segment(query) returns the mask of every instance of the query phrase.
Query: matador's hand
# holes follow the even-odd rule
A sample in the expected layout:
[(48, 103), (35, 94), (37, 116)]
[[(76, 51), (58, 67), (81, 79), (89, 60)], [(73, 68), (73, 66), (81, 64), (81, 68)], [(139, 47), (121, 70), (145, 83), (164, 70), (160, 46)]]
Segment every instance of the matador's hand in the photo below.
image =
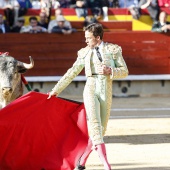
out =
[(111, 73), (111, 68), (106, 66), (107, 65), (102, 65), (102, 66), (98, 68), (98, 73), (102, 75), (110, 75)]
[(53, 96), (57, 96), (58, 94), (52, 91), (47, 94), (49, 95), (47, 99), (49, 99)]

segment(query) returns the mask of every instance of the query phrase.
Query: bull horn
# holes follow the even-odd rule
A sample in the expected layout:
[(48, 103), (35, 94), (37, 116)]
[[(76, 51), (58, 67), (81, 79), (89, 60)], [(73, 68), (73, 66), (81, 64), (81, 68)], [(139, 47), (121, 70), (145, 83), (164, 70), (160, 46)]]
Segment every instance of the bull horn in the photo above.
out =
[(34, 67), (34, 62), (31, 56), (29, 56), (30, 60), (30, 64), (29, 64), (22, 62), (18, 62), (23, 65), (23, 67), (27, 68), (25, 69), (30, 69)]

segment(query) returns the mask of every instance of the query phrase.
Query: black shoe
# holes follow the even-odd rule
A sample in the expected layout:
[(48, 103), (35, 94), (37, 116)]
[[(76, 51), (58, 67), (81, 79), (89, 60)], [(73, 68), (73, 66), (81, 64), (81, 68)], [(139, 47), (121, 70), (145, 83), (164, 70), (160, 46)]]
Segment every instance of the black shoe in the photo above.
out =
[(85, 166), (80, 165), (80, 162), (81, 156), (78, 161), (76, 169), (78, 170), (82, 170), (86, 169)]
[(78, 170), (84, 170), (85, 168), (85, 166), (79, 165), (78, 164), (78, 168), (77, 166)]

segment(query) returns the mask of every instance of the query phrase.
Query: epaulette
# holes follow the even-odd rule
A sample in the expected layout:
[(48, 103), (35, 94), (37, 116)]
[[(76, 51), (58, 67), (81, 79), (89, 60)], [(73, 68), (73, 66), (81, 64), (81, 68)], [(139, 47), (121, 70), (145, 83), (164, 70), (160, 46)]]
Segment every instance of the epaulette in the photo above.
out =
[(82, 48), (78, 51), (78, 57), (83, 58), (85, 58), (88, 53), (90, 49), (87, 45), (86, 47)]
[(108, 51), (113, 52), (111, 53), (115, 54), (119, 52), (123, 53), (122, 52), (122, 48), (116, 44), (108, 43), (106, 43), (106, 44)]

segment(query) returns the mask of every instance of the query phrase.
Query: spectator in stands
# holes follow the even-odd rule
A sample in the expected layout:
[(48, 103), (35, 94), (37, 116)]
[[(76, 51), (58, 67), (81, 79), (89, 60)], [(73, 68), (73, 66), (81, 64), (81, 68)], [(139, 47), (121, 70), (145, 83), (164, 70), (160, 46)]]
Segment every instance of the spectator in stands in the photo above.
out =
[(90, 8), (92, 12), (92, 14), (96, 19), (100, 19), (102, 15), (102, 0), (96, 0), (98, 1), (94, 0), (87, 0), (88, 8)]
[(159, 21), (158, 22), (153, 24), (152, 28), (152, 32), (170, 32), (170, 22), (167, 21), (167, 16), (168, 16), (166, 12), (164, 11), (162, 11), (159, 16)]
[(91, 24), (94, 23), (98, 23), (98, 21), (95, 17), (87, 16), (84, 21), (84, 26), (86, 27)]
[(75, 8), (76, 14), (79, 18), (82, 17), (86, 18), (87, 15), (88, 17), (88, 10), (87, 1), (85, 0), (72, 0), (71, 3), (70, 7)]
[(138, 0), (129, 0), (127, 1), (123, 0), (119, 0), (119, 7), (122, 8), (128, 8), (133, 6), (138, 7)]
[(28, 0), (17, 0), (21, 8), (26, 8), (27, 9), (32, 8), (32, 1)]
[(60, 5), (59, 1), (55, 0), (42, 0), (40, 1), (41, 3), (41, 8), (50, 8), (55, 9), (60, 8)]
[(154, 22), (158, 22), (159, 18), (160, 7), (158, 5), (158, 0), (140, 0), (139, 3), (139, 8), (142, 9), (147, 9), (151, 18), (153, 21)]
[(57, 25), (53, 27), (51, 32), (54, 33), (68, 34), (72, 34), (70, 33), (77, 31), (75, 29), (68, 27), (64, 25), (65, 19), (63, 15), (59, 15), (56, 20), (57, 24)]
[[(48, 27), (48, 32), (51, 33), (53, 27), (56, 26), (57, 26), (57, 24), (56, 20), (59, 15), (62, 15), (62, 11), (61, 8), (59, 8), (55, 10), (55, 19), (50, 21)], [(72, 27), (70, 22), (65, 19), (64, 26), (67, 27), (71, 29)]]
[(47, 29), (48, 27), (48, 21), (47, 16), (45, 12), (40, 12), (39, 17), (40, 18), (38, 22), (38, 26), (39, 26), (43, 27)]
[(42, 2), (40, 4), (41, 8), (40, 6), (41, 10), (41, 11), (45, 12), (48, 18), (48, 23), (50, 21), (51, 11), (51, 9), (56, 9), (60, 8), (60, 4), (59, 1), (55, 0), (43, 0), (39, 1)]
[(29, 8), (32, 8), (32, 4), (30, 0), (17, 0), (20, 6), (19, 8), (18, 15), (19, 17), (24, 16)]
[(6, 23), (3, 18), (3, 15), (0, 14), (0, 33), (9, 33), (11, 31), (9, 25), (7, 24)]
[(102, 7), (103, 17), (103, 21), (108, 21), (109, 20), (108, 15), (109, 1), (110, 0), (102, 0)]
[(13, 26), (13, 25), (16, 20), (18, 16), (18, 12), (17, 14), (16, 10), (17, 12), (20, 6), (17, 0), (0, 0), (0, 8), (3, 9), (4, 9), (4, 14), (6, 18), (6, 21), (9, 26)]
[(139, 4), (138, 0), (129, 0), (127, 1), (123, 0), (119, 0), (119, 7), (122, 8), (128, 8), (130, 12), (134, 19), (139, 19), (140, 15), (140, 10), (138, 4), (139, 6)]
[(29, 18), (29, 21), (30, 25), (26, 26), (22, 26), (20, 33), (42, 33), (47, 32), (47, 29), (40, 26), (38, 26), (38, 21), (36, 17), (34, 16), (33, 16)]
[(22, 26), (24, 26), (25, 20), (23, 17), (19, 17), (17, 20), (16, 24), (12, 27), (11, 32), (16, 33), (20, 33)]
[(41, 9), (41, 4), (40, 0), (32, 0), (32, 8), (35, 9)]
[(117, 0), (109, 0), (109, 7), (112, 8), (119, 8), (119, 1)]
[(170, 0), (158, 0), (158, 3), (159, 7), (167, 8), (170, 7)]
[(60, 4), (60, 8), (70, 8), (71, 2), (70, 1), (72, 0), (58, 0)]

